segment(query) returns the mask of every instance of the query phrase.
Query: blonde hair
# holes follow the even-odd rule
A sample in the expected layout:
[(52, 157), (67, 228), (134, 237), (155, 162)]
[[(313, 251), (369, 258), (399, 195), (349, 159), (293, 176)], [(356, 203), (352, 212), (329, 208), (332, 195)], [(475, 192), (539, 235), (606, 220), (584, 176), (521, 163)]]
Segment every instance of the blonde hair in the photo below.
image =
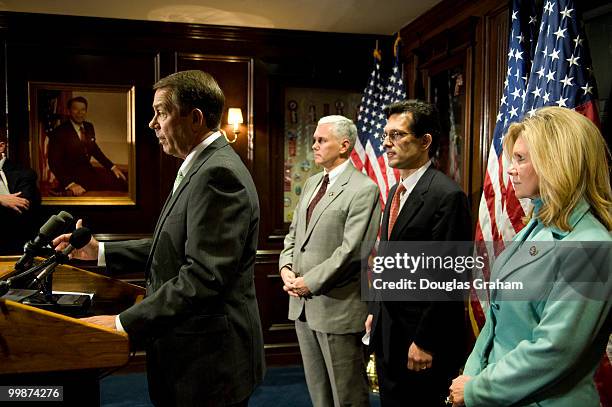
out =
[(547, 107), (537, 110), (534, 116), (525, 118), (521, 121), (510, 126), (503, 142), (504, 153), (510, 157), (517, 138), (521, 136), (526, 142), (534, 169), (539, 178), (539, 190), (543, 205), (537, 216), (544, 225), (548, 226), (552, 225), (563, 231), (570, 231), (569, 217), (580, 200), (584, 198), (590, 205), (591, 212), (608, 230), (612, 230), (612, 198), (609, 163), (610, 152), (598, 128), (586, 117), (570, 109), (557, 107)]

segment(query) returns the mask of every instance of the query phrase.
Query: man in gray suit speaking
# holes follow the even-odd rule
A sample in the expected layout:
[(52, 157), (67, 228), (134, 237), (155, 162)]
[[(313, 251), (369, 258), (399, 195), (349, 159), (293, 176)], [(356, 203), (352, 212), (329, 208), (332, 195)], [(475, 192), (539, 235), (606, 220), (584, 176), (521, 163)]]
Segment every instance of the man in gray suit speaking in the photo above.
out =
[(290, 296), (289, 307), (289, 319), (294, 320), (303, 361), (308, 388), (314, 406), (368, 406), (368, 387), (365, 368), (365, 360), (361, 342), (363, 320), (367, 314), (367, 305), (360, 300), (360, 273), (362, 244), (373, 245), (378, 231), (380, 216), (379, 190), (375, 183), (354, 168), (348, 158), (356, 140), (357, 130), (352, 121), (342, 116), (329, 116), (321, 118), (313, 136), (314, 161), (325, 170), (309, 178), (305, 184), (280, 256), (279, 267), (285, 290)]
[[(122, 242), (98, 243), (93, 237), (85, 248), (71, 252), (76, 258), (96, 260), (112, 273), (127, 271), (144, 270), (146, 281), (146, 298), (118, 315), (108, 315), (85, 318), (88, 322), (127, 332), (132, 343), (146, 347), (148, 386), (151, 399), (156, 406), (221, 406), (246, 407), (251, 393), (263, 376), (263, 342), (254, 284), (254, 268), (258, 237), (259, 205), (254, 183), (246, 167), (219, 131), (225, 96), (212, 76), (202, 71), (182, 71), (162, 79), (154, 85), (153, 118), (149, 124), (165, 153), (184, 160), (177, 175), (172, 192), (161, 211), (152, 239)], [(55, 239), (54, 244), (67, 243), (68, 234)]]

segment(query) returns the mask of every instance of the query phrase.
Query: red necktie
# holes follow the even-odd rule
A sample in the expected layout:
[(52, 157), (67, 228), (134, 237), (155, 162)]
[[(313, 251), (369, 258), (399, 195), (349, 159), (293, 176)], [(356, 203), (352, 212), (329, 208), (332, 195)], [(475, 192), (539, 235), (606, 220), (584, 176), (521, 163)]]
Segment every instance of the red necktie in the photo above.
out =
[(306, 223), (306, 227), (308, 227), (309, 222), (315, 207), (325, 194), (329, 183), (329, 177), (327, 173), (323, 179), (322, 184), (316, 195), (310, 203), (307, 209)]
[(84, 126), (80, 126), (79, 131), (79, 136), (81, 141), (84, 142), (86, 141), (86, 135), (85, 131)]
[(400, 209), (400, 202), (402, 193), (406, 191), (406, 189), (402, 183), (400, 183), (396, 190), (394, 195), (392, 199), (390, 211), (388, 230), (388, 239), (390, 239), (391, 233), (396, 222)]

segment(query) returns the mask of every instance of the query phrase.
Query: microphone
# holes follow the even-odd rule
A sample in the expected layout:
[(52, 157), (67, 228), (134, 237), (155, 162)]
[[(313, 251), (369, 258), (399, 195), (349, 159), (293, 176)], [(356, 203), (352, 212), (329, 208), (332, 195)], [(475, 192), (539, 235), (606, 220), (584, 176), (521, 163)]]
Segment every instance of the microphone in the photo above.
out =
[[(68, 233), (74, 230), (75, 222), (73, 216), (69, 213), (65, 211), (62, 211), (56, 215), (60, 219), (62, 219), (65, 223), (63, 228), (54, 236), (52, 235), (48, 245), (44, 245), (44, 247), (36, 251), (35, 255), (47, 257), (55, 254), (55, 250), (50, 247), (51, 240), (60, 235), (66, 233)], [(28, 265), (31, 266), (31, 263)]]
[(24, 247), (24, 253), (21, 257), (15, 264), (15, 270), (23, 270), (30, 266), (34, 257), (42, 248), (50, 243), (52, 239), (59, 235), (65, 230), (67, 221), (72, 221), (73, 217), (68, 213), (63, 211), (58, 215), (52, 215), (40, 229), (38, 235), (32, 240), (26, 243)]
[(58, 251), (38, 266), (35, 271), (33, 268), (28, 274), (34, 273), (42, 267), (43, 269), (34, 279), (29, 286), (32, 287), (39, 283), (51, 273), (52, 273), (57, 265), (65, 263), (69, 260), (69, 255), (73, 250), (83, 248), (91, 239), (92, 235), (90, 229), (83, 227), (75, 230), (71, 235), (69, 239), (69, 244), (62, 251)]
[(39, 281), (53, 271), (58, 264), (63, 264), (69, 260), (68, 256), (73, 250), (82, 248), (90, 241), (92, 236), (91, 232), (88, 228), (82, 227), (83, 228), (76, 229), (69, 238), (69, 245), (61, 251), (56, 251), (54, 255), (50, 257), (43, 262), (23, 272), (4, 281), (0, 281), (0, 297), (7, 293), (8, 291), (14, 283), (32, 274), (42, 270), (38, 276), (34, 279), (33, 283)]
[(54, 255), (47, 259), (46, 262), (55, 262), (58, 264), (62, 264), (68, 261), (69, 259), (68, 255), (75, 249), (80, 249), (87, 245), (91, 239), (92, 235), (91, 231), (87, 227), (82, 227), (75, 230), (71, 235), (69, 239), (69, 244), (61, 251), (56, 251)]
[(72, 230), (73, 230), (74, 224), (75, 223), (74, 218), (71, 214), (65, 211), (61, 211), (57, 216), (63, 220), (65, 221), (65, 226), (63, 232), (64, 233), (66, 233)]

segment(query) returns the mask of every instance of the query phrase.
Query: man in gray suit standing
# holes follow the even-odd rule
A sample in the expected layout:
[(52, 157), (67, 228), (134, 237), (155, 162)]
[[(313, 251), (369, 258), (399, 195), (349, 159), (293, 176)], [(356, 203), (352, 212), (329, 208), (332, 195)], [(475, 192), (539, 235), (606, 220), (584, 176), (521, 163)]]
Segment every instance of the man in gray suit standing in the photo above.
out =
[(364, 319), (367, 314), (367, 306), (360, 298), (360, 272), (363, 244), (368, 253), (376, 239), (380, 218), (379, 190), (375, 183), (354, 168), (348, 158), (356, 140), (357, 130), (352, 121), (342, 116), (327, 116), (320, 120), (313, 137), (314, 162), (323, 167), (324, 171), (309, 178), (305, 184), (280, 256), (279, 267), (285, 290), (289, 295), (289, 319), (294, 320), (310, 394), (314, 407), (337, 406), (368, 406), (368, 386), (365, 368), (365, 360), (361, 340)]
[[(112, 273), (144, 269), (146, 281), (146, 298), (119, 314), (85, 318), (88, 322), (127, 332), (131, 342), (145, 346), (147, 354), (148, 387), (151, 399), (156, 406), (247, 406), (250, 395), (263, 376), (263, 341), (254, 285), (254, 266), (258, 239), (259, 205), (254, 183), (246, 167), (219, 131), (225, 96), (212, 76), (202, 71), (185, 71), (172, 74), (156, 83), (153, 105), (154, 115), (149, 126), (155, 133), (165, 153), (183, 159), (173, 189), (162, 210), (152, 239), (101, 244), (93, 238), (84, 249), (72, 251), (76, 258), (96, 260)], [(69, 234), (55, 239), (54, 243), (67, 242)]]

